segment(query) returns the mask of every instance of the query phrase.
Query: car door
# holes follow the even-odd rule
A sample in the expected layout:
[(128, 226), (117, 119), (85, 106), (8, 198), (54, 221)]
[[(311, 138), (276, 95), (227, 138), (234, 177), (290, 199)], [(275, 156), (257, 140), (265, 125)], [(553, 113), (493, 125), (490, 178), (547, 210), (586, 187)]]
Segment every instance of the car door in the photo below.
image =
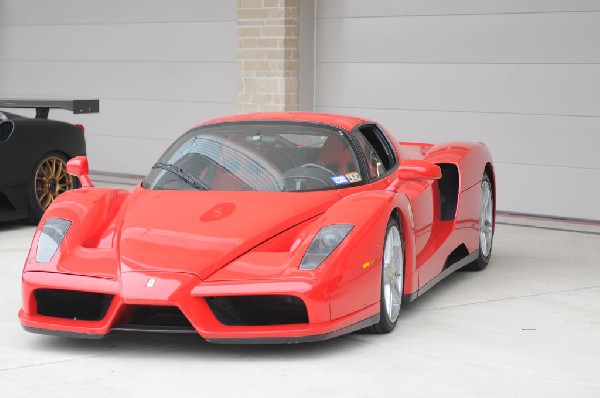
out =
[(369, 189), (385, 189), (394, 181), (393, 172), (398, 163), (398, 158), (391, 144), (388, 140), (386, 134), (375, 124), (369, 123), (360, 125), (351, 131), (348, 137), (356, 154), (359, 165), (357, 172), (359, 179), (367, 185), (362, 184), (355, 187), (343, 189), (339, 191), (342, 196), (346, 196), (358, 191)]
[[(439, 207), (436, 203), (439, 196), (436, 182), (429, 180), (421, 181), (406, 181), (401, 186), (400, 192), (406, 195), (410, 202), (412, 215), (414, 223), (416, 259), (416, 267), (420, 276), (422, 272), (427, 276), (423, 278), (419, 277), (419, 285), (430, 278), (425, 269), (430, 266), (429, 260), (439, 245), (436, 241), (436, 222), (439, 218)], [(380, 126), (370, 123), (359, 126), (352, 131), (353, 138), (358, 144), (366, 166), (369, 180), (373, 189), (386, 189), (393, 181), (393, 171), (401, 160), (398, 156), (408, 156), (404, 154), (396, 155), (392, 145), (388, 140), (388, 136)], [(344, 194), (349, 194), (350, 190), (342, 190)]]

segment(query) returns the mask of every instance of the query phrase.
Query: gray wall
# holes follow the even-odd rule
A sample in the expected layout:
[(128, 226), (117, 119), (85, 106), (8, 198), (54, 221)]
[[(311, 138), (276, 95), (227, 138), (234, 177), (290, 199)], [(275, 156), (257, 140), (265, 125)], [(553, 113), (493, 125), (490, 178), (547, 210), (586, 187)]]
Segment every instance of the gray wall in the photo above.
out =
[[(600, 161), (596, 155), (600, 142), (600, 0), (316, 0), (316, 62), (313, 76), (308, 66), (305, 72), (316, 79), (314, 98), (316, 110), (368, 116), (383, 123), (400, 140), (422, 141), (473, 140), (487, 142), (496, 161), (498, 181), (498, 205), (501, 210), (592, 219), (600, 219)], [(0, 97), (101, 98), (101, 114), (74, 116), (64, 111), (51, 111), (51, 117), (85, 124), (92, 170), (143, 175), (162, 151), (183, 131), (202, 120), (236, 112), (236, 1), (186, 0), (52, 0), (0, 0)], [(301, 59), (308, 59), (312, 37), (304, 34)], [(299, 88), (305, 103), (311, 103), (312, 87)], [(303, 0), (302, 14), (312, 14)]]
[(95, 170), (133, 174), (144, 174), (166, 147), (186, 129), (206, 119), (236, 112), (236, 40), (237, 36), (236, 1), (164, 0), (59, 0), (47, 1), (25, 0), (0, 0), (0, 97), (87, 98), (101, 98), (101, 114), (74, 116), (65, 111), (51, 111), (52, 118), (85, 124), (91, 168)]
[(600, 156), (600, 1), (546, 0), (467, 0), (407, 1), (317, 0), (316, 110), (366, 116), (379, 121), (400, 140), (438, 142), (452, 140), (470, 140), (486, 142), (496, 161), (499, 209), (518, 212), (592, 219), (600, 219)]

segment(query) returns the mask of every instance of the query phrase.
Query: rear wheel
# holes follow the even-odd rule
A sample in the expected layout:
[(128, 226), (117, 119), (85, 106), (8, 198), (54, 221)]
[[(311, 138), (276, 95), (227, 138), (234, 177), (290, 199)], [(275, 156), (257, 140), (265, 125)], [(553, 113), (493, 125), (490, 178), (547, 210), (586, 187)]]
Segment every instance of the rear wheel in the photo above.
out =
[(488, 265), (491, 255), (494, 230), (493, 222), (494, 214), (494, 200), (492, 184), (488, 175), (484, 173), (481, 184), (481, 194), (479, 220), (479, 255), (477, 259), (465, 267), (466, 270), (478, 271), (482, 270)]
[(66, 191), (77, 187), (77, 180), (66, 172), (67, 157), (62, 154), (53, 152), (40, 157), (33, 170), (29, 183), (29, 212), (27, 221), (31, 223), (37, 223), (40, 219), (47, 208), (57, 196)]
[(404, 257), (403, 242), (400, 225), (396, 219), (392, 217), (389, 221), (387, 226), (383, 251), (382, 260), (381, 295), (380, 304), (380, 321), (376, 324), (365, 329), (366, 332), (382, 334), (391, 332), (396, 326), (400, 312), (402, 299), (404, 279)]

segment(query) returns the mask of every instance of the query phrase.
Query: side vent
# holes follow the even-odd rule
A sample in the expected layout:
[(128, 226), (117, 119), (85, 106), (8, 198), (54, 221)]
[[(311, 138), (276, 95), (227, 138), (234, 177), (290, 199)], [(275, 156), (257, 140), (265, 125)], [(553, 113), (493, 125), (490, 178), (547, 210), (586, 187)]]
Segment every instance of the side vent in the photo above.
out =
[(456, 214), (458, 200), (459, 182), (459, 174), (457, 166), (453, 164), (441, 163), (436, 164), (441, 168), (442, 176), (437, 182), (440, 194), (441, 213), (441, 220), (445, 221), (454, 219)]
[(447, 258), (445, 263), (443, 269), (445, 269), (451, 266), (457, 262), (468, 256), (469, 254), (468, 250), (465, 244), (463, 243), (453, 250)]

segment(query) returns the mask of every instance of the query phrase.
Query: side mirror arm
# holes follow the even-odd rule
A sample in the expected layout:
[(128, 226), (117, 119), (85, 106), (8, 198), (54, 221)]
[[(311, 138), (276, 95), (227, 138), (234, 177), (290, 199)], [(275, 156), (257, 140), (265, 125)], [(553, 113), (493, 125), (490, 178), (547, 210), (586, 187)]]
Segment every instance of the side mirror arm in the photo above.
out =
[(406, 160), (401, 162), (398, 168), (397, 175), (398, 178), (391, 183), (386, 190), (397, 191), (403, 182), (412, 181), (435, 180), (440, 179), (442, 175), (440, 167), (437, 165), (424, 160)]
[(77, 177), (80, 182), (82, 187), (92, 187), (94, 186), (89, 177), (89, 168), (88, 161), (86, 156), (77, 156), (67, 162), (67, 173)]

